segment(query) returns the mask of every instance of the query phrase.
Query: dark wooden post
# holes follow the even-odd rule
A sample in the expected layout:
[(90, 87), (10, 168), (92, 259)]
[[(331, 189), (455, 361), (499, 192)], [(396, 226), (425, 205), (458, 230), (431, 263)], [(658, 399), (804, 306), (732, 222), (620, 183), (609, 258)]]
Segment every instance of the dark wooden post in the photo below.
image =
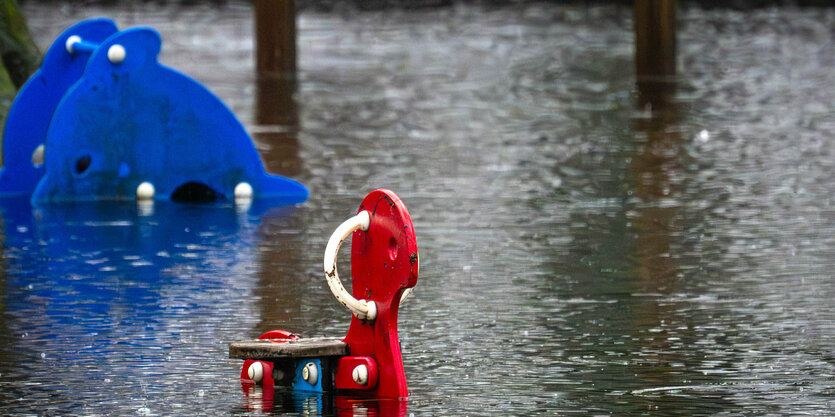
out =
[(298, 109), (295, 100), (297, 62), (296, 47), (296, 9), (295, 0), (254, 0), (254, 9), (256, 65), (257, 81), (255, 122), (263, 127), (253, 135), (256, 142), (262, 144), (261, 155), (269, 172), (291, 176), (298, 174), (300, 167), (298, 155), (299, 148), (297, 135), (299, 126)]
[(256, 66), (259, 76), (266, 75), (277, 78), (294, 80), (296, 72), (296, 9), (294, 0), (255, 0), (254, 4), (255, 8)]
[(636, 74), (638, 82), (651, 81), (676, 74), (675, 4), (675, 0), (636, 0), (634, 8), (635, 52)]

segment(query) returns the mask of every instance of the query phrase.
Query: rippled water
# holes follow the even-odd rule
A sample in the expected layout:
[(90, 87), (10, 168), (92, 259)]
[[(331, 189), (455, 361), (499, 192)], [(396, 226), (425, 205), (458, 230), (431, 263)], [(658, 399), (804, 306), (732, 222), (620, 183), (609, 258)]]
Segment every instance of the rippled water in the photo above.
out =
[[(0, 414), (245, 414), (261, 405), (243, 395), (238, 380), (240, 361), (227, 359), (227, 344), (278, 327), (310, 336), (341, 336), (350, 318), (331, 297), (320, 271), (322, 251), (333, 227), (353, 213), (367, 191), (384, 186), (400, 194), (414, 219), (423, 268), (415, 294), (400, 312), (400, 333), (410, 392), (407, 415), (534, 415), (571, 414), (694, 415), (825, 415), (835, 408), (835, 280), (832, 138), (835, 134), (835, 10), (785, 8), (744, 11), (681, 9), (677, 79), (663, 88), (635, 87), (630, 7), (530, 4), (501, 8), (462, 5), (420, 11), (302, 12), (299, 17), (299, 88), (288, 120), (298, 119), (298, 128), (275, 128), (258, 110), (253, 69), (251, 10), (248, 5), (165, 7), (130, 5), (101, 8), (59, 7), (26, 1), (23, 8), (39, 44), (45, 46), (65, 27), (86, 16), (111, 15), (123, 26), (152, 25), (163, 34), (163, 62), (197, 78), (222, 97), (254, 135), (268, 168), (301, 179), (311, 190), (311, 200), (297, 207), (241, 215), (233, 208), (159, 204), (151, 214), (127, 205), (4, 210), (4, 261), (0, 297)], [(335, 413), (331, 397), (296, 398), (279, 392), (275, 412)], [(355, 412), (376, 413), (378, 405), (359, 403)]]

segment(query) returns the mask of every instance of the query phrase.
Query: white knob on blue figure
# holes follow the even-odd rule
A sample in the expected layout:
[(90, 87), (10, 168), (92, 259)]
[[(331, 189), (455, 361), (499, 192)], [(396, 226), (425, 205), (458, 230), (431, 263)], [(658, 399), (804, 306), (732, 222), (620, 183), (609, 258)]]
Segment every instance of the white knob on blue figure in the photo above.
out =
[(45, 152), (45, 148), (44, 144), (40, 144), (33, 152), (32, 157), (31, 161), (34, 168), (40, 168), (44, 163)]
[(73, 35), (69, 37), (68, 37), (65, 44), (66, 49), (68, 53), (73, 54), (74, 53), (73, 46), (74, 44), (79, 43), (82, 41), (81, 37), (77, 35)]
[(316, 385), (318, 381), (319, 376), (318, 367), (314, 362), (308, 362), (302, 370), (302, 376), (305, 381), (311, 385)]
[(240, 182), (242, 183), (237, 184), (234, 190), (234, 199), (237, 200), (244, 201), (252, 199), (253, 195), (253, 188), (249, 183), (245, 182)]
[(114, 44), (108, 49), (107, 54), (108, 59), (111, 63), (116, 64), (123, 62), (126, 57), (126, 51), (123, 46), (118, 44)]
[(155, 194), (155, 189), (153, 185), (149, 182), (142, 182), (137, 188), (136, 192), (136, 196), (137, 200), (152, 200)]

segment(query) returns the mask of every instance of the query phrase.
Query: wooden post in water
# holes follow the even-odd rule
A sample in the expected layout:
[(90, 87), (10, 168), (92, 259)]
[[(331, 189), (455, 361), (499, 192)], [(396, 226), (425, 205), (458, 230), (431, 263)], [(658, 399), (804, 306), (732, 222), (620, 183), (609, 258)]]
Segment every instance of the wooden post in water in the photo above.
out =
[(298, 110), (294, 97), (296, 86), (297, 58), (296, 51), (296, 7), (295, 0), (254, 0), (255, 44), (257, 85), (256, 94), (256, 123), (262, 128), (257, 130), (254, 137), (269, 172), (291, 176), (298, 174), (300, 167), (298, 155)]
[(636, 74), (638, 82), (659, 80), (676, 74), (675, 4), (675, 0), (635, 0), (634, 11), (635, 49)]
[(277, 78), (294, 80), (296, 72), (296, 13), (295, 0), (255, 0), (256, 69), (259, 76), (266, 75)]

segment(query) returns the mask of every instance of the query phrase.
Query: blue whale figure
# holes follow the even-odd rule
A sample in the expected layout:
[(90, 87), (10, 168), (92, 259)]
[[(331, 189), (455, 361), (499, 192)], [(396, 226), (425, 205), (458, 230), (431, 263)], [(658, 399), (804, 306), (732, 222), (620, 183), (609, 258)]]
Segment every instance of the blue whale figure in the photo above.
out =
[[(11, 140), (6, 131), (4, 150), (10, 156), (11, 148), (20, 148), (19, 155), (7, 159), (5, 172), (17, 164), (27, 169), (19, 187), (3, 187), (4, 176), (0, 174), (0, 195), (31, 190), (32, 203), (95, 200), (126, 200), (148, 198), (196, 201), (230, 200), (240, 197), (247, 199), (266, 199), (277, 204), (292, 204), (306, 201), (308, 190), (298, 182), (265, 172), (258, 153), (243, 126), (220, 100), (199, 83), (185, 75), (160, 64), (157, 59), (162, 39), (154, 29), (141, 27), (115, 32), (115, 26), (104, 18), (80, 23), (64, 33), (50, 49), (40, 73), (60, 72), (67, 80), (50, 87), (49, 94), (55, 110), (51, 114), (48, 105), (33, 118), (48, 127), (42, 140), (35, 135), (29, 140)], [(22, 119), (17, 108), (31, 108), (34, 115), (44, 94), (27, 94), (25, 87), (9, 116), (9, 123), (21, 125)], [(31, 155), (40, 143), (46, 144), (43, 168), (33, 167)], [(96, 26), (97, 31), (79, 31)], [(50, 53), (62, 57), (49, 60)], [(15, 183), (10, 174), (7, 182)], [(77, 75), (79, 66), (84, 71)]]

